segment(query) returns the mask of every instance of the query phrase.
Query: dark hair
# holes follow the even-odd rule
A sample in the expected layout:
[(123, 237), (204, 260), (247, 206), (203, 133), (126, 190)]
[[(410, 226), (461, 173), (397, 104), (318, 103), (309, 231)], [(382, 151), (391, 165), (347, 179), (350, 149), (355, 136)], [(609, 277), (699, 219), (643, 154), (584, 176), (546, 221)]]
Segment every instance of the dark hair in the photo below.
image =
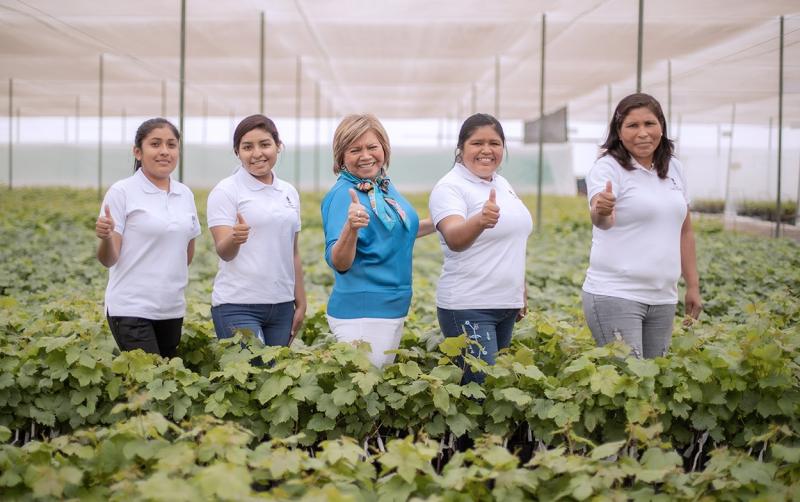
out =
[(255, 129), (261, 129), (270, 134), (278, 147), (282, 146), (277, 128), (273, 121), (269, 118), (261, 114), (256, 114), (244, 118), (237, 126), (233, 135), (233, 148), (234, 152), (238, 157), (239, 146), (244, 135)]
[[(134, 146), (141, 150), (144, 140), (153, 130), (164, 127), (169, 127), (179, 142), (180, 140), (180, 133), (174, 125), (165, 118), (158, 117), (156, 118), (149, 119), (142, 123), (137, 130), (135, 137)], [(135, 158), (134, 159), (134, 172), (138, 170), (141, 166), (141, 161)]]
[(458, 138), (455, 156), (455, 162), (462, 162), (461, 152), (463, 152), (464, 144), (478, 128), (485, 126), (491, 126), (497, 132), (501, 139), (504, 147), (506, 141), (502, 126), (498, 120), (491, 115), (482, 113), (476, 113), (467, 118), (463, 123), (460, 130)]
[(639, 108), (648, 108), (657, 118), (662, 130), (661, 140), (653, 155), (653, 164), (659, 178), (665, 179), (669, 168), (669, 163), (674, 151), (673, 141), (669, 139), (666, 120), (659, 102), (652, 96), (642, 93), (636, 93), (623, 98), (617, 106), (609, 124), (608, 136), (601, 148), (600, 157), (611, 155), (625, 170), (634, 170), (631, 160), (631, 155), (625, 148), (619, 136), (619, 132), (626, 117), (633, 110)]

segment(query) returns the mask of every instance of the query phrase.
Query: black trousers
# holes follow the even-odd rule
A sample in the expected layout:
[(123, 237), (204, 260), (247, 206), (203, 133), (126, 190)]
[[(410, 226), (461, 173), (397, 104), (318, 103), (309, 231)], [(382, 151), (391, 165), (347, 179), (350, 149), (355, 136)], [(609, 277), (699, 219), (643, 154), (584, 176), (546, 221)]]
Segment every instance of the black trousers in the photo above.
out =
[(141, 349), (146, 352), (160, 355), (164, 357), (174, 357), (181, 337), (183, 318), (160, 320), (153, 320), (136, 317), (114, 316), (107, 316), (110, 329), (117, 344), (122, 351)]

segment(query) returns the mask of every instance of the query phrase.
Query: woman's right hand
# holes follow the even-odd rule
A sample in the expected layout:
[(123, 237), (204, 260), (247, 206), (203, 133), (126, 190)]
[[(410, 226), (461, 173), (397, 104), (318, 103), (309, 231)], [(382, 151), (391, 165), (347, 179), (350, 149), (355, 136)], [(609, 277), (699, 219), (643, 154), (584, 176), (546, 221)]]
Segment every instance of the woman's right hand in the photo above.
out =
[(354, 230), (368, 226), (370, 218), (366, 208), (360, 203), (357, 195), (354, 189), (350, 188), (349, 191), (351, 198), (351, 203), (348, 209), (348, 225)]
[(243, 244), (248, 241), (250, 227), (239, 212), (236, 215), (236, 223), (232, 227), (232, 232), (231, 236), (233, 243), (239, 245)]
[(605, 190), (597, 194), (594, 199), (595, 203), (594, 206), (594, 210), (599, 216), (604, 217), (611, 216), (614, 212), (616, 198), (612, 190), (612, 182), (607, 180)]
[(96, 222), (96, 236), (102, 240), (111, 240), (115, 225), (115, 224), (108, 205), (104, 205), (104, 215), (99, 217)]
[(481, 211), (479, 223), (482, 229), (487, 229), (494, 228), (499, 221), (500, 213), (500, 208), (496, 201), (496, 192), (493, 187), (490, 191), (489, 198), (484, 204)]

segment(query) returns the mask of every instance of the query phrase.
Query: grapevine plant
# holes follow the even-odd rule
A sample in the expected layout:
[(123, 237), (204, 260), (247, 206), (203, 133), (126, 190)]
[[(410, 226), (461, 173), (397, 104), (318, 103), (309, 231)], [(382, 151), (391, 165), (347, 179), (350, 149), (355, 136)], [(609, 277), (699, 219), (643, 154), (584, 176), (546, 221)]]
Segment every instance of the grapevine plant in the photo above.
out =
[[(706, 309), (699, 322), (686, 326), (678, 316), (668, 356), (646, 361), (634, 358), (623, 344), (596, 347), (582, 319), (579, 292), (587, 262), (591, 230), (583, 199), (546, 198), (545, 227), (529, 239), (527, 279), (531, 315), (516, 326), (512, 345), (491, 368), (468, 354), (466, 338), (443, 339), (436, 324), (435, 291), (442, 255), (435, 236), (416, 242), (413, 303), (395, 362), (380, 371), (370, 365), (364, 345), (337, 344), (330, 335), (323, 311), (333, 281), (324, 260), (318, 196), (304, 196), (301, 247), (310, 306), (303, 331), (291, 347), (265, 347), (246, 332), (222, 342), (215, 338), (208, 307), (216, 261), (208, 232), (200, 237), (187, 291), (188, 310), (178, 357), (169, 360), (138, 351), (119, 353), (106, 325), (101, 306), (106, 274), (94, 258), (93, 225), (98, 206), (92, 192), (61, 189), (22, 189), (0, 198), (0, 438), (0, 496), (4, 499), (146, 500), (264, 499), (355, 500), (448, 500), (589, 499), (605, 500), (796, 499), (800, 489), (800, 251), (793, 241), (758, 239), (724, 232), (712, 222), (698, 225), (698, 261)], [(487, 373), (485, 384), (460, 384), (465, 363)], [(412, 199), (422, 209), (425, 196)]]

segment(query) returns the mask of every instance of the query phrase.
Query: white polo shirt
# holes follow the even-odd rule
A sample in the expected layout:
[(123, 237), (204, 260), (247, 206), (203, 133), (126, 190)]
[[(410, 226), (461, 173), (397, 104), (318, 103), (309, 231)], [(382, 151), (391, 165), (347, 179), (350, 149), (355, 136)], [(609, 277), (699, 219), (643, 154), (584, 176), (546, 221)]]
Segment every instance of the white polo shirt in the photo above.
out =
[(154, 320), (172, 319), (184, 316), (186, 307), (184, 292), (188, 279), (187, 249), (190, 241), (201, 233), (194, 198), (190, 188), (171, 178), (169, 192), (159, 189), (139, 170), (132, 176), (114, 183), (107, 192), (100, 209), (100, 215), (104, 216), (104, 207), (108, 205), (115, 224), (114, 230), (122, 236), (122, 242), (119, 259), (115, 265), (109, 268), (109, 280), (105, 296), (105, 309), (109, 316), (139, 317)]
[(444, 256), (443, 268), (437, 288), (437, 307), (453, 310), (501, 308), (522, 308), (525, 282), (526, 243), (533, 226), (530, 213), (524, 203), (519, 199), (506, 179), (496, 173), (491, 181), (484, 180), (470, 172), (465, 166), (457, 163), (435, 186), (430, 195), (429, 207), (434, 226), (450, 215), (458, 215), (466, 219), (480, 212), (488, 199), (492, 187), (496, 192), (496, 200), (500, 210), (500, 219), (494, 228), (484, 230), (469, 248), (460, 252), (451, 251), (440, 233), (439, 237)]
[(622, 298), (652, 305), (677, 304), (677, 282), (681, 274), (681, 256), (680, 247), (681, 229), (688, 210), (689, 197), (680, 164), (675, 158), (671, 158), (666, 179), (659, 179), (655, 170), (646, 169), (633, 160), (634, 171), (625, 170), (610, 154), (599, 158), (586, 176), (588, 200), (604, 189), (607, 181), (611, 181), (616, 200), (615, 211), (615, 225), (606, 231), (593, 226), (590, 262), (583, 288), (588, 293)]
[(299, 194), (292, 185), (276, 177), (273, 170), (273, 183), (269, 185), (262, 183), (240, 167), (234, 174), (222, 180), (209, 194), (207, 208), (207, 219), (209, 228), (216, 226), (232, 226), (236, 224), (236, 212), (240, 213), (250, 228), (248, 241), (241, 245), (235, 258), (230, 261), (219, 260), (219, 270), (214, 282), (211, 305), (230, 304), (273, 304), (295, 300), (294, 240), (301, 227)]

